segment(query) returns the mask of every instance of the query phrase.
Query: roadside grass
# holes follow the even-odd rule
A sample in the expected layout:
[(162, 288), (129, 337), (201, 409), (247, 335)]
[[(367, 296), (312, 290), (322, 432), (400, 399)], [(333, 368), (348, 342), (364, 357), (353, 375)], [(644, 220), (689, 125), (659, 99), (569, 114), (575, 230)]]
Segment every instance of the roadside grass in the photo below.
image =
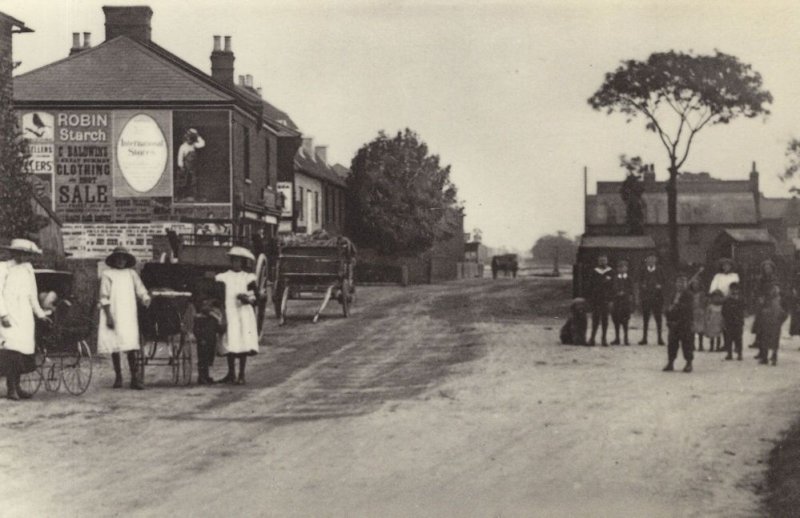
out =
[(797, 517), (800, 513), (800, 421), (797, 421), (777, 444), (770, 454), (767, 475), (767, 485), (764, 503), (769, 516), (780, 518), (787, 517)]

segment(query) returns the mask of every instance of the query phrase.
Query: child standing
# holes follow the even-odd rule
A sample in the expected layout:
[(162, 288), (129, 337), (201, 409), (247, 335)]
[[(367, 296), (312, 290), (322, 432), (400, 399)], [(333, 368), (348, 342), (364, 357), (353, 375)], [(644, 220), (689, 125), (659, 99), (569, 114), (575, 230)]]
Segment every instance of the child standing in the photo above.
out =
[(674, 362), (677, 357), (678, 349), (680, 348), (686, 361), (684, 372), (692, 372), (693, 348), (692, 319), (693, 315), (692, 304), (692, 295), (688, 290), (686, 275), (678, 275), (675, 280), (676, 288), (675, 296), (666, 314), (669, 331), (668, 342), (668, 362), (663, 371), (667, 372), (674, 371)]
[(706, 308), (705, 314), (704, 329), (705, 335), (709, 340), (709, 352), (718, 351), (722, 351), (723, 316), (722, 312), (724, 297), (720, 290), (716, 290), (711, 294), (708, 306)]
[(631, 313), (633, 298), (633, 284), (628, 274), (628, 262), (625, 260), (620, 260), (617, 265), (617, 270), (614, 276), (612, 284), (612, 319), (615, 330), (615, 339), (611, 345), (620, 345), (620, 328), (622, 328), (624, 337), (624, 345), (629, 345), (628, 336), (628, 327)]
[(695, 278), (689, 284), (689, 291), (692, 297), (692, 321), (693, 349), (694, 347), (694, 338), (696, 334), (699, 351), (703, 351), (703, 339), (705, 331), (705, 319), (706, 311), (704, 294), (700, 284), (699, 280)]
[(589, 286), (590, 300), (592, 315), (592, 328), (588, 345), (595, 346), (595, 338), (598, 328), (601, 327), (601, 342), (603, 346), (607, 346), (607, 332), (610, 300), (612, 295), (613, 271), (608, 265), (608, 258), (605, 254), (597, 257), (597, 266), (592, 271), (590, 275)]
[(41, 320), (48, 320), (48, 314), (39, 304), (37, 284), (31, 261), (33, 257), (43, 253), (36, 244), (26, 239), (14, 239), (9, 246), (5, 247), (11, 254), (11, 259), (0, 263), (0, 345), (3, 373), (6, 377), (7, 391), (7, 398), (11, 400), (27, 399), (33, 396), (20, 388), (20, 376), (33, 370), (35, 366), (35, 317)]
[(731, 360), (733, 357), (732, 353), (734, 349), (737, 354), (737, 360), (742, 361), (742, 347), (745, 307), (744, 301), (742, 300), (740, 287), (738, 283), (734, 283), (730, 285), (728, 298), (724, 300), (722, 311), (724, 327), (725, 347), (727, 353), (726, 360)]
[(760, 351), (759, 364), (768, 364), (768, 351), (772, 350), (772, 355), (770, 359), (773, 366), (777, 364), (777, 353), (780, 340), (781, 328), (788, 315), (781, 302), (780, 289), (777, 283), (770, 288), (768, 300), (766, 299), (759, 313), (759, 321), (757, 329), (757, 341)]
[(224, 298), (224, 287), (221, 291), (216, 287), (221, 284), (213, 279), (203, 278), (195, 282), (193, 289), (192, 306), (194, 310), (193, 326), (193, 333), (196, 339), (198, 379), (198, 385), (209, 385), (214, 383), (209, 371), (212, 365), (216, 352), (219, 335), (224, 332), (222, 325), (224, 317), (220, 308), (221, 302)]
[[(258, 335), (254, 305), (257, 299), (257, 282), (256, 277), (253, 273), (243, 271), (246, 261), (253, 265), (256, 257), (246, 248), (235, 246), (228, 252), (231, 262), (231, 269), (216, 276), (216, 280), (223, 283), (225, 287), (225, 315), (227, 323), (222, 342), (223, 349), (226, 353), (228, 366), (228, 374), (219, 382), (244, 385), (245, 381), (245, 369), (247, 356), (258, 354)], [(239, 358), (239, 376), (235, 377), (235, 358)]]
[(131, 389), (144, 390), (144, 383), (138, 374), (136, 353), (140, 348), (140, 338), (138, 317), (137, 298), (146, 308), (150, 303), (150, 297), (138, 274), (133, 268), (136, 262), (135, 257), (122, 247), (118, 247), (107, 257), (105, 262), (110, 268), (103, 271), (100, 284), (100, 302), (101, 308), (98, 331), (98, 353), (111, 353), (115, 377), (113, 388), (121, 388), (123, 384), (120, 353), (126, 353), (128, 365), (131, 373)]

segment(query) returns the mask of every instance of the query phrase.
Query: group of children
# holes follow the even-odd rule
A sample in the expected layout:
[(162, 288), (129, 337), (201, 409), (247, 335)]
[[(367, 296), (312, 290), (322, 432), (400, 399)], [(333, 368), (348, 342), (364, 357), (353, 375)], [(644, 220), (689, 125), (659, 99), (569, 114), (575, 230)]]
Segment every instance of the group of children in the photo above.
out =
[[(254, 306), (259, 296), (255, 274), (245, 270), (256, 262), (253, 254), (245, 248), (235, 246), (228, 251), (231, 265), (229, 270), (205, 281), (206, 289), (196, 289), (192, 297), (193, 329), (197, 346), (199, 384), (215, 383), (208, 373), (215, 355), (227, 356), (228, 373), (219, 382), (244, 385), (247, 356), (258, 353), (258, 330)], [(32, 397), (20, 387), (20, 376), (34, 369), (35, 337), (34, 317), (49, 321), (49, 313), (41, 304), (31, 260), (42, 253), (35, 243), (24, 239), (14, 239), (10, 246), (3, 247), (11, 254), (11, 259), (0, 263), (0, 376), (6, 376), (7, 397), (13, 401)], [(125, 354), (130, 371), (132, 389), (141, 390), (145, 387), (138, 368), (138, 352), (140, 348), (139, 304), (149, 308), (152, 298), (135, 269), (136, 258), (124, 248), (118, 247), (106, 259), (107, 268), (102, 272), (100, 280), (100, 309), (98, 336), (98, 353), (110, 354), (115, 374), (113, 388), (121, 388), (123, 384), (121, 355)], [(238, 376), (235, 370), (237, 358), (239, 363)]]
[[(684, 372), (691, 372), (695, 350), (704, 351), (703, 339), (708, 337), (708, 351), (726, 351), (726, 360), (742, 360), (744, 323), (746, 312), (739, 276), (733, 270), (733, 262), (729, 259), (721, 259), (719, 270), (712, 279), (708, 292), (702, 289), (697, 273), (691, 278), (681, 274), (675, 278), (674, 296), (663, 313), (666, 317), (669, 334), (667, 347), (668, 362), (663, 371), (673, 371), (679, 348), (686, 361)], [(559, 333), (562, 344), (593, 345), (599, 327), (602, 331), (601, 338), (603, 347), (607, 345), (606, 337), (609, 315), (613, 323), (615, 339), (610, 344), (629, 344), (628, 327), (634, 304), (634, 284), (629, 277), (627, 260), (620, 260), (613, 271), (608, 265), (608, 258), (601, 255), (591, 274), (588, 292), (589, 300), (578, 298), (572, 302), (570, 316)], [(770, 260), (762, 264), (759, 278), (753, 329), (759, 354), (755, 357), (762, 363), (776, 365), (781, 328), (788, 315), (777, 278), (775, 266)], [(639, 295), (643, 319), (643, 335), (639, 345), (647, 344), (649, 319), (652, 315), (656, 323), (659, 345), (663, 345), (661, 324), (665, 287), (664, 276), (654, 255), (646, 259), (639, 283)], [(587, 322), (586, 310), (592, 311), (592, 327), (590, 337), (586, 342)]]
[[(244, 384), (247, 357), (258, 352), (258, 335), (255, 306), (259, 294), (255, 274), (245, 270), (248, 264), (252, 267), (256, 259), (247, 248), (233, 246), (228, 253), (232, 268), (209, 279), (201, 279), (196, 284), (192, 299), (192, 330), (196, 339), (198, 378), (198, 385), (214, 384), (210, 371), (215, 355), (226, 356), (228, 373), (219, 383)], [(147, 308), (151, 298), (134, 267), (136, 260), (128, 251), (120, 247), (107, 257), (106, 263), (110, 268), (103, 271), (101, 278), (100, 297), (101, 309), (98, 336), (98, 352), (111, 354), (115, 375), (114, 389), (122, 387), (122, 376), (120, 353), (126, 353), (131, 374), (131, 388), (141, 390), (145, 386), (139, 376), (136, 362), (140, 341), (138, 322), (137, 299)], [(237, 358), (239, 363), (238, 376), (235, 369)]]

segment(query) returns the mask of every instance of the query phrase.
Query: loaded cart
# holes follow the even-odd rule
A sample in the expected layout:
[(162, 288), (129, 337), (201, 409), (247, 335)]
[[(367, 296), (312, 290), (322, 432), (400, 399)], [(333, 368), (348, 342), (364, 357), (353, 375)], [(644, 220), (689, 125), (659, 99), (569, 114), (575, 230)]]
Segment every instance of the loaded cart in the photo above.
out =
[(70, 301), (72, 293), (73, 273), (65, 271), (38, 269), (35, 274), (40, 301), (43, 309), (51, 311), (52, 324), (37, 322), (36, 333), (35, 370), (21, 376), (20, 382), (23, 389), (31, 393), (37, 392), (43, 383), (47, 391), (57, 391), (63, 386), (70, 394), (79, 395), (86, 391), (92, 379), (92, 356), (88, 342), (92, 332), (92, 320), (89, 315), (82, 315)]
[(341, 304), (344, 317), (349, 317), (351, 307), (355, 300), (355, 290), (353, 273), (356, 260), (356, 250), (351, 241), (345, 237), (323, 238), (291, 236), (279, 244), (279, 252), (276, 265), (276, 279), (273, 299), (276, 315), (281, 325), (285, 324), (288, 300), (321, 299), (322, 301), (312, 320), (315, 324), (329, 301), (334, 298)]

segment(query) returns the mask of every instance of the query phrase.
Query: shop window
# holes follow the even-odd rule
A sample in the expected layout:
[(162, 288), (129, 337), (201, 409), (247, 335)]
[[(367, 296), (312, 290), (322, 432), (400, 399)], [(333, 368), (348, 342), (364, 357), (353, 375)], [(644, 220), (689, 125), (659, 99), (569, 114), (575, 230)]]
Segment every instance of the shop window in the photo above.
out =
[(243, 160), (244, 176), (245, 180), (250, 180), (250, 132), (248, 127), (244, 127), (244, 147)]
[(304, 191), (303, 187), (298, 187), (298, 198), (296, 201), (296, 209), (298, 216), (298, 221), (304, 221), (304, 213), (305, 215), (304, 206)]

